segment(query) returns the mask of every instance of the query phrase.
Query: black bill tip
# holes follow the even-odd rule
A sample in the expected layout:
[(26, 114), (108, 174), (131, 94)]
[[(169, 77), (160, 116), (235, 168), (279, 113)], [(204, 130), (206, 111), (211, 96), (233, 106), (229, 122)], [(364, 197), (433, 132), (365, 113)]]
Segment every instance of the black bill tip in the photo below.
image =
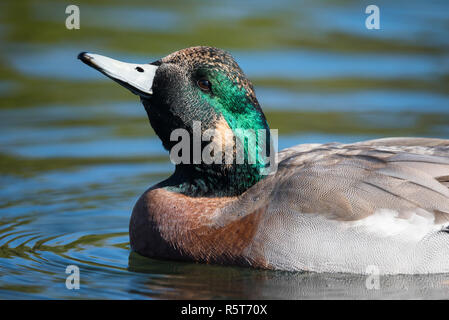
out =
[(79, 53), (77, 57), (80, 60), (84, 63), (96, 69), (98, 69), (96, 65), (92, 63), (92, 59), (93, 59), (89, 54), (89, 53), (84, 51), (80, 53)]
[(84, 52), (80, 52), (77, 57), (78, 59), (82, 60), (87, 58), (86, 56), (87, 52), (83, 51)]

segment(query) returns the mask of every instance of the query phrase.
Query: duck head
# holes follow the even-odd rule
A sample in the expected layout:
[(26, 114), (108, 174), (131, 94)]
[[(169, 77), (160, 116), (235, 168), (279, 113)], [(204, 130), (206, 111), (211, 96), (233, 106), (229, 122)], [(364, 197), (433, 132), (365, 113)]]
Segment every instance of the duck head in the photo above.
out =
[[(273, 154), (270, 131), (263, 113), (256, 98), (253, 86), (230, 54), (220, 49), (200, 46), (180, 50), (149, 64), (135, 64), (123, 62), (99, 55), (83, 52), (79, 54), (78, 58), (128, 89), (139, 97), (146, 110), (151, 125), (167, 150), (171, 151), (179, 143), (179, 139), (173, 139), (173, 131), (181, 129), (188, 133), (190, 150), (187, 161), (177, 164), (175, 174), (164, 183), (181, 192), (198, 195), (222, 194), (229, 195), (240, 194), (260, 180), (267, 174), (263, 172), (268, 166)], [(214, 132), (211, 139), (204, 141), (200, 140), (199, 153), (195, 153), (195, 130), (200, 132), (201, 138), (210, 129), (219, 133), (222, 152), (219, 157), (221, 161), (206, 163), (195, 158), (198, 154), (202, 155), (205, 148), (214, 140)], [(225, 159), (225, 148), (232, 145), (233, 158), (232, 163)], [(236, 141), (240, 142), (243, 149), (243, 161), (238, 162)], [(254, 161), (249, 160), (251, 151), (259, 158)], [(259, 132), (265, 132), (262, 140)]]

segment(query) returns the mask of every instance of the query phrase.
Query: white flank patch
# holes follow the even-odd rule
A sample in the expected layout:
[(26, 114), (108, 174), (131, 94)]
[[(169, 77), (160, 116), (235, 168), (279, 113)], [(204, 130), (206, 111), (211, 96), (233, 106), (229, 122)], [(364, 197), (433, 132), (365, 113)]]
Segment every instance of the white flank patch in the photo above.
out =
[(373, 233), (381, 237), (394, 237), (406, 241), (419, 241), (431, 233), (442, 229), (443, 225), (439, 224), (435, 224), (435, 217), (428, 212), (423, 210), (419, 211), (419, 215), (417, 212), (409, 212), (404, 216), (407, 218), (399, 217), (399, 212), (389, 209), (379, 209), (371, 215), (363, 219), (352, 222), (350, 227), (360, 228), (365, 232)]

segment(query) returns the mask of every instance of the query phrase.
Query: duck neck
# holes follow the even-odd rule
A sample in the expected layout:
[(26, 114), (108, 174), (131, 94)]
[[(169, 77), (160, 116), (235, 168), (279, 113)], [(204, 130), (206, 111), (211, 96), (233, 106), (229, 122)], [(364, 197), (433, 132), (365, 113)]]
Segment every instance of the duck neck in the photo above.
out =
[(206, 164), (202, 162), (198, 164), (178, 164), (173, 175), (164, 183), (165, 187), (171, 191), (177, 192), (196, 197), (205, 196), (236, 196), (241, 194), (257, 183), (265, 178), (272, 168), (273, 154), (273, 146), (269, 129), (264, 120), (265, 124), (262, 129), (248, 131), (242, 130), (233, 130), (235, 138), (235, 147), (231, 149), (232, 157), (232, 163), (226, 154), (222, 154), (221, 163)]
[(214, 165), (207, 168), (202, 168), (198, 166), (188, 165), (178, 165), (174, 173), (169, 179), (169, 189), (187, 195), (196, 197), (223, 196), (236, 196), (241, 194), (259, 181), (265, 176), (260, 175), (256, 168), (248, 166), (229, 169), (223, 172), (221, 168)]

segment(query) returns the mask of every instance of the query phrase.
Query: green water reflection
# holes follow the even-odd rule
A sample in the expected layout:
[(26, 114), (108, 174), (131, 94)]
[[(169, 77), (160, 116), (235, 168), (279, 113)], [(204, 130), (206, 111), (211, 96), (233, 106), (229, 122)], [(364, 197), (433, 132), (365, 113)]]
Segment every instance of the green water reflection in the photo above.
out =
[[(366, 1), (213, 1), (77, 1), (81, 14), (81, 29), (68, 31), (65, 27), (67, 1), (3, 0), (0, 6), (0, 298), (52, 298), (61, 299), (98, 298), (138, 299), (145, 298), (219, 298), (448, 298), (448, 276), (382, 277), (380, 290), (366, 290), (365, 278), (360, 276), (277, 272), (146, 259), (130, 252), (128, 234), (129, 215), (136, 200), (145, 189), (164, 178), (173, 170), (136, 97), (79, 62), (76, 57), (80, 51), (91, 51), (134, 62), (148, 62), (179, 49), (195, 45), (216, 46), (230, 51), (253, 82), (271, 128), (279, 129), (279, 148), (301, 143), (338, 141), (347, 142), (386, 136), (428, 136), (449, 138), (449, 4), (445, 1), (398, 1), (381, 4), (381, 31), (367, 30), (364, 25)], [(65, 288), (65, 267), (71, 264), (79, 265), (81, 272), (81, 289), (73, 292)]]

